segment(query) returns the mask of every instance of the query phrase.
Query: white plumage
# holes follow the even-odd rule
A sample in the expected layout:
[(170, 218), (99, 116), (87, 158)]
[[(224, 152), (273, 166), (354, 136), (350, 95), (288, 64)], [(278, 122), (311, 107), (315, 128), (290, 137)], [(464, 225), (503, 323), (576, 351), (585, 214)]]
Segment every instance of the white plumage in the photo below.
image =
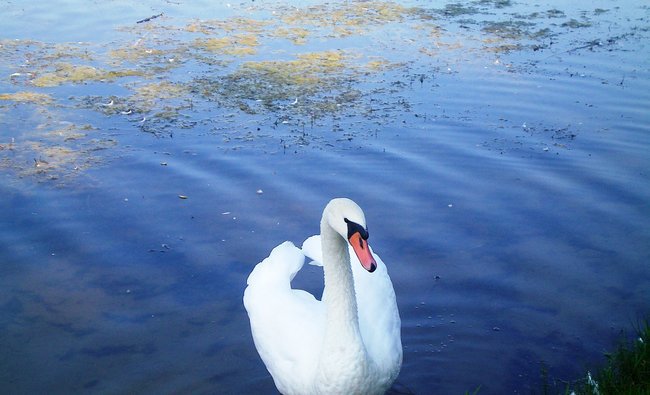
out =
[[(249, 316), (254, 342), (279, 391), (284, 394), (361, 394), (384, 393), (398, 375), (402, 360), (402, 351), (400, 335), (400, 320), (393, 287), (384, 264), (369, 248), (364, 214), (356, 204), (348, 199), (333, 199), (324, 210), (321, 222), (321, 235), (309, 237), (300, 249), (290, 242), (285, 242), (274, 248), (269, 256), (257, 265), (249, 276), (244, 296), (244, 304)], [(306, 291), (291, 288), (291, 281), (304, 264), (306, 256), (312, 263), (324, 267), (325, 285), (322, 302)]]

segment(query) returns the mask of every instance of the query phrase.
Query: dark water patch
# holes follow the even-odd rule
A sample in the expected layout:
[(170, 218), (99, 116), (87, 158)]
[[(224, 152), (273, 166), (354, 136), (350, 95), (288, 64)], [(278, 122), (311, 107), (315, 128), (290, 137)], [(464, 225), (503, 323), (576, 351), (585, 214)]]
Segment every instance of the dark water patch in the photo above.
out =
[(85, 348), (81, 349), (81, 353), (95, 358), (104, 358), (125, 355), (135, 355), (139, 354), (148, 355), (154, 354), (157, 350), (157, 347), (152, 343), (148, 343), (144, 344), (113, 345), (95, 348)]
[(165, 313), (134, 313), (130, 311), (126, 311), (124, 312), (107, 312), (103, 313), (103, 318), (116, 324), (128, 326), (133, 324), (138, 325), (143, 325), (157, 317), (159, 318), (165, 315)]
[(95, 328), (90, 328), (86, 327), (86, 328), (79, 327), (70, 323), (62, 323), (52, 322), (48, 323), (55, 328), (60, 329), (67, 333), (71, 334), (73, 336), (80, 338), (90, 335), (96, 332), (98, 330)]
[(9, 325), (15, 322), (16, 318), (24, 313), (24, 307), (23, 303), (20, 299), (16, 297), (12, 297), (12, 298), (3, 303), (0, 307), (0, 317), (2, 317), (0, 320), (0, 328), (6, 329)]
[(88, 381), (83, 384), (83, 388), (89, 390), (95, 387), (99, 384), (100, 384), (100, 380), (96, 379), (95, 379)]
[(219, 343), (215, 343), (210, 346), (207, 347), (203, 355), (203, 356), (208, 357), (210, 357), (216, 355), (220, 353), (224, 350), (225, 346), (223, 344)]

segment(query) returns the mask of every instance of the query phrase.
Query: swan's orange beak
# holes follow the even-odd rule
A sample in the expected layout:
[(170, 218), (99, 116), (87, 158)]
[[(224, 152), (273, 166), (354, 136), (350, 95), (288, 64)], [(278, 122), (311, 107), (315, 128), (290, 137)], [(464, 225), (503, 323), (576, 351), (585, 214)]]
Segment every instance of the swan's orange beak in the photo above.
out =
[(376, 262), (372, 255), (368, 246), (367, 240), (363, 239), (359, 232), (355, 232), (350, 236), (348, 240), (359, 260), (362, 266), (369, 272), (374, 272), (377, 267)]

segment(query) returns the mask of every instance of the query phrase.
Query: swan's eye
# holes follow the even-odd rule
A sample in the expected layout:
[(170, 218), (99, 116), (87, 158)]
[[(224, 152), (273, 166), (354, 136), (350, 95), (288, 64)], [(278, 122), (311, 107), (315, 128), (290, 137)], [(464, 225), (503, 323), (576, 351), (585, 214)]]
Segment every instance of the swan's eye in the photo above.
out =
[(362, 240), (367, 240), (369, 236), (368, 231), (362, 226), (355, 222), (351, 221), (346, 218), (344, 218), (344, 220), (347, 224), (348, 232), (348, 240), (355, 233), (359, 233), (361, 237)]

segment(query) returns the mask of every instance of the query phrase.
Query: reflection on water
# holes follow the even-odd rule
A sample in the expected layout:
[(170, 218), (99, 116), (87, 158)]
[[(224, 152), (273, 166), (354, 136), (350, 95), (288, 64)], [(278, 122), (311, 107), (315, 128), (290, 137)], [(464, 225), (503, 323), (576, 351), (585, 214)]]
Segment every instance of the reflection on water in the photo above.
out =
[[(554, 380), (573, 380), (602, 360), (602, 354), (638, 318), (647, 317), (650, 297), (648, 203), (648, 109), (647, 6), (603, 2), (585, 7), (548, 3), (526, 6), (506, 1), (439, 5), (417, 2), (311, 2), (305, 6), (260, 2), (216, 6), (202, 3), (128, 4), (117, 1), (96, 4), (96, 11), (83, 13), (74, 1), (52, 6), (7, 4), (0, 45), (0, 165), (3, 220), (0, 224), (0, 388), (7, 393), (94, 392), (273, 393), (273, 383), (254, 349), (241, 299), (247, 273), (276, 245), (287, 239), (298, 243), (317, 231), (322, 207), (333, 196), (350, 196), (362, 205), (372, 230), (372, 244), (388, 265), (395, 286), (403, 322), (404, 365), (396, 389), (420, 393), (463, 393), (481, 386), (481, 393), (531, 392), (539, 389), (544, 368)], [(300, 285), (318, 291), (318, 271), (299, 276)]]

